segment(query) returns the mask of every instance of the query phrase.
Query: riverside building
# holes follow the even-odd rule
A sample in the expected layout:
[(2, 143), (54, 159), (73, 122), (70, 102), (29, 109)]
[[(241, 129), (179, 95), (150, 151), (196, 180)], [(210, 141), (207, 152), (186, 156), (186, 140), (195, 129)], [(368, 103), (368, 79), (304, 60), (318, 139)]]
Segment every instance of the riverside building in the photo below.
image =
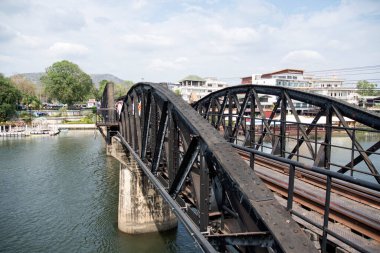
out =
[[(275, 72), (263, 74), (256, 74), (244, 77), (241, 78), (241, 84), (267, 85), (288, 87), (304, 91), (340, 99), (352, 104), (359, 104), (359, 98), (356, 88), (343, 87), (343, 79), (333, 78), (316, 77), (312, 75), (305, 75), (303, 70), (293, 69), (284, 69)], [(271, 108), (276, 101), (275, 96), (265, 95), (260, 97), (260, 100), (267, 109)], [(297, 101), (293, 101), (297, 111), (301, 113), (311, 111), (310, 105)]]
[(189, 103), (195, 102), (209, 94), (213, 92), (227, 87), (227, 83), (219, 80), (217, 78), (211, 77), (202, 78), (198, 76), (194, 75), (190, 75), (180, 80), (178, 85), (172, 88), (173, 92), (178, 92), (185, 101)]

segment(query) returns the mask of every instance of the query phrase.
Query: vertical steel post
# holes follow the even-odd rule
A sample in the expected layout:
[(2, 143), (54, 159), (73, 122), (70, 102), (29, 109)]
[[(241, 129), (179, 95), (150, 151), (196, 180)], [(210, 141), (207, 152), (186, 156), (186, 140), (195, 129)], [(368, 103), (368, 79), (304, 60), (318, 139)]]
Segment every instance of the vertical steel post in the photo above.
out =
[[(250, 97), (251, 102), (250, 109), (251, 107), (250, 118), (250, 148), (254, 148), (255, 142), (255, 126), (256, 128), (255, 121), (255, 97), (253, 93), (251, 93), (251, 99)], [(250, 166), (254, 171), (254, 167), (255, 155), (253, 152), (250, 152)]]
[(174, 179), (178, 168), (178, 148), (179, 150), (178, 141), (179, 137), (178, 133), (177, 126), (174, 116), (173, 116), (171, 108), (169, 108), (168, 117), (169, 115), (168, 124), (168, 163), (167, 161), (168, 167), (169, 185), (172, 185)]
[(150, 150), (151, 154), (153, 154), (156, 143), (157, 134), (158, 124), (158, 115), (157, 104), (153, 95), (152, 93), (151, 106), (151, 119), (150, 136), (151, 136), (150, 141), (151, 141), (150, 146)]
[(200, 214), (200, 231), (202, 232), (206, 232), (207, 230), (208, 223), (209, 217), (208, 219), (209, 205), (209, 170), (206, 162), (205, 155), (205, 147), (201, 147), (199, 156), (200, 158), (200, 202), (199, 206)]
[(352, 139), (351, 154), (350, 171), (350, 175), (353, 176), (354, 159), (355, 143), (356, 133), (356, 129), (354, 127), (352, 134)]
[(287, 102), (286, 97), (284, 93), (284, 91), (282, 91), (281, 98), (281, 115), (280, 134), (280, 153), (281, 157), (285, 157), (286, 133), (286, 120), (287, 106)]
[(331, 149), (332, 131), (332, 109), (330, 105), (326, 112), (326, 122), (325, 145), (325, 149), (324, 166), (326, 169), (330, 169), (331, 153)]
[(232, 96), (229, 92), (228, 97), (228, 106), (229, 110), (228, 121), (228, 129), (227, 127), (228, 131), (227, 130), (228, 137), (228, 141), (232, 143), (233, 142), (232, 135), (232, 118), (233, 110), (232, 105), (233, 99), (232, 101)]

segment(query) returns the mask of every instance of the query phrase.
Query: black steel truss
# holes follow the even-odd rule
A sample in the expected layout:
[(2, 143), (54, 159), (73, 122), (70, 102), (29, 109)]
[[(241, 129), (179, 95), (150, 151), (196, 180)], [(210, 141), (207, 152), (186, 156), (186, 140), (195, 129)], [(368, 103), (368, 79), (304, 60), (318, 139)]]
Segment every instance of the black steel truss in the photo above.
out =
[[(118, 136), (123, 144), (136, 159), (145, 173), (150, 178), (178, 216), (206, 251), (214, 251), (204, 237), (209, 238), (215, 250), (226, 251), (256, 252), (260, 247), (265, 252), (268, 247), (277, 252), (315, 252), (315, 248), (293, 220), (290, 215), (274, 198), (273, 194), (238, 155), (234, 148), (220, 136), (214, 128), (179, 97), (161, 85), (149, 83), (138, 83), (122, 98), (123, 107), (119, 117), (119, 129)], [(237, 107), (241, 118), (250, 101), (258, 100), (253, 93), (247, 92), (241, 105), (238, 96), (232, 93), (222, 99), (216, 98), (206, 106), (200, 106), (202, 113), (211, 118), (215, 127), (229, 128), (229, 136), (236, 136), (239, 126), (246, 127), (238, 120), (233, 127), (232, 118), (226, 123), (223, 115), (217, 113), (229, 108), (230, 113)], [(247, 128), (243, 129), (249, 135)]]
[[(355, 133), (372, 132), (376, 134), (380, 134), (380, 116), (376, 114), (339, 100), (328, 97), (283, 87), (258, 85), (242, 85), (231, 87), (212, 93), (191, 105), (218, 130), (222, 130), (226, 140), (244, 146), (253, 147), (257, 150), (265, 148), (271, 150), (272, 154), (293, 159), (307, 158), (314, 165), (330, 169), (333, 164), (341, 174), (350, 171), (360, 172), (364, 170), (355, 167), (363, 161), (366, 166), (363, 173), (370, 173), (379, 184), (380, 176), (375, 164), (371, 161), (370, 156), (375, 154), (379, 156), (380, 143), (376, 143), (366, 150), (360, 145)], [(331, 157), (331, 149), (338, 148), (332, 142), (332, 135), (334, 131), (346, 132), (352, 143), (352, 154), (345, 157), (347, 161), (336, 164)], [(301, 102), (307, 105), (309, 109), (307, 112), (315, 116), (310, 124), (301, 122), (300, 114), (293, 101)], [(259, 100), (264, 96), (274, 96), (275, 102), (269, 108), (265, 108), (265, 103)], [(350, 118), (362, 127), (356, 128), (348, 125), (345, 118)], [(294, 145), (289, 142), (290, 136), (287, 132), (290, 127), (293, 132)], [(323, 115), (327, 121), (323, 124), (317, 124)], [(295, 120), (291, 121), (287, 120), (287, 114), (292, 114)], [(299, 151), (303, 145), (310, 154)], [(324, 138), (322, 142), (318, 142), (317, 137), (323, 134)], [(334, 116), (338, 119), (338, 123), (331, 120)], [(279, 115), (280, 119), (274, 120), (275, 115)], [(251, 122), (248, 127), (246, 121)], [(243, 136), (238, 136), (239, 131)], [(223, 101), (221, 105), (218, 101)]]

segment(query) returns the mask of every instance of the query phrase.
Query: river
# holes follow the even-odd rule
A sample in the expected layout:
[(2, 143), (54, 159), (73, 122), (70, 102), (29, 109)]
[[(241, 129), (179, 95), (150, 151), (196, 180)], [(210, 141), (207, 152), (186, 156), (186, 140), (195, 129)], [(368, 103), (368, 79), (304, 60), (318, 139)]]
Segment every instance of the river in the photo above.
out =
[(21, 138), (0, 138), (0, 252), (119, 252), (199, 252), (199, 249), (182, 224), (176, 229), (167, 232), (133, 236), (127, 235), (118, 231), (117, 224), (118, 182), (119, 168), (118, 161), (105, 155), (105, 145), (100, 135), (90, 131), (70, 131), (53, 137), (47, 136), (40, 136)]
[[(47, 136), (41, 136), (21, 138), (0, 138), (0, 252), (98, 252), (199, 252), (199, 249), (182, 224), (172, 231), (135, 236), (127, 235), (118, 231), (117, 224), (118, 182), (119, 168), (118, 161), (105, 155), (105, 144), (100, 135), (93, 131), (70, 131), (53, 137)], [(376, 135), (363, 138), (365, 148), (374, 144), (380, 137)], [(335, 136), (333, 142), (349, 145), (350, 141), (347, 137)], [(334, 157), (343, 157), (350, 154), (344, 154), (334, 150)], [(374, 159), (375, 164), (380, 164), (379, 154)]]

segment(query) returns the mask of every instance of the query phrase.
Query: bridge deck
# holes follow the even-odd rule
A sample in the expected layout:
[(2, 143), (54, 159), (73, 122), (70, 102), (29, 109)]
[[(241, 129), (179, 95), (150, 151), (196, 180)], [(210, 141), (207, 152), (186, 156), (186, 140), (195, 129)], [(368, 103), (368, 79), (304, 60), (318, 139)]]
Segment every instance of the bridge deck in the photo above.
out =
[[(331, 193), (331, 214), (336, 210), (341, 209), (345, 210), (347, 216), (352, 216), (352, 222), (356, 224), (355, 218), (360, 219), (370, 224), (373, 228), (368, 233), (375, 237), (379, 237), (378, 231), (375, 227), (380, 227), (380, 210), (374, 207), (362, 204), (334, 193)], [(329, 227), (332, 231), (345, 238), (361, 246), (371, 252), (377, 252), (380, 248), (380, 242), (375, 240), (369, 240), (351, 231), (351, 229), (341, 224), (330, 221), (329, 223)], [(295, 181), (295, 191), (300, 191), (304, 194), (309, 195), (311, 200), (313, 199), (323, 205), (325, 196), (325, 190), (297, 179)], [(255, 171), (268, 185), (268, 187), (274, 190), (273, 184), (268, 184), (268, 180), (272, 182), (287, 184), (288, 176), (276, 171), (260, 166), (255, 166)], [(321, 214), (316, 211), (309, 211), (308, 204), (306, 203), (302, 203), (307, 209), (303, 208), (298, 204), (294, 205), (294, 210), (304, 215), (318, 224), (323, 225), (323, 218)], [(322, 235), (322, 230), (319, 229), (312, 226), (308, 223), (297, 217), (295, 217), (297, 221), (311, 230), (316, 233)], [(355, 250), (345, 244), (330, 236), (328, 236), (329, 240), (335, 243), (339, 246), (351, 252), (356, 252)], [(286, 206), (286, 201), (283, 197), (287, 197), (287, 192), (285, 191), (279, 194), (283, 196), (276, 195), (281, 205)], [(339, 216), (337, 210), (335, 219), (339, 220)]]

